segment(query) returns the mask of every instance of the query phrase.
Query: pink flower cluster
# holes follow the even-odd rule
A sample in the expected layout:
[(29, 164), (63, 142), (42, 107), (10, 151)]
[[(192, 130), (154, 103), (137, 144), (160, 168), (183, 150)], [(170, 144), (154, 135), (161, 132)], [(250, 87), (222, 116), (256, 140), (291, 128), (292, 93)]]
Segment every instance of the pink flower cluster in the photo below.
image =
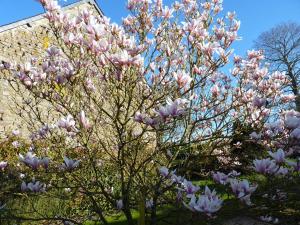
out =
[[(293, 161), (286, 159), (286, 155), (284, 151), (282, 149), (278, 149), (275, 153), (270, 151), (268, 152), (272, 159), (268, 158), (259, 160), (258, 159), (254, 160), (254, 167), (257, 172), (268, 175), (274, 175), (278, 176), (280, 175), (284, 176), (291, 172), (295, 172), (294, 171), (298, 172), (300, 171), (299, 164), (300, 159), (296, 160), (298, 161)], [(284, 167), (285, 166), (290, 166), (290, 168)]]
[(27, 152), (25, 156), (24, 156), (21, 154), (19, 154), (19, 160), (27, 166), (34, 170), (38, 170), (39, 167), (44, 167), (42, 168), (48, 169), (50, 160), (48, 157), (40, 158), (38, 158), (35, 154), (31, 152)]
[(185, 109), (188, 102), (188, 100), (184, 99), (177, 99), (173, 101), (171, 99), (167, 99), (167, 104), (164, 106), (160, 106), (157, 110), (153, 110), (156, 115), (152, 117), (145, 114), (141, 114), (140, 112), (137, 112), (134, 117), (135, 122), (143, 123), (152, 127), (157, 128), (162, 124), (166, 123), (166, 122), (170, 121), (170, 119), (178, 117), (182, 115), (186, 112)]
[(168, 178), (171, 183), (176, 185), (178, 190), (179, 191), (177, 197), (178, 199), (180, 194), (180, 199), (182, 199), (181, 193), (184, 192), (187, 199), (190, 199), (188, 204), (187, 205), (184, 201), (183, 203), (187, 208), (194, 212), (200, 212), (204, 213), (208, 216), (212, 216), (215, 213), (220, 210), (221, 207), (223, 202), (217, 195), (216, 191), (215, 190), (211, 191), (206, 185), (203, 195), (199, 195), (197, 200), (197, 198), (196, 193), (200, 191), (200, 187), (195, 185), (190, 181), (187, 180), (182, 177), (175, 174), (175, 170), (170, 172), (167, 167), (162, 167), (158, 169), (160, 173), (164, 178)]
[(65, 157), (64, 158), (64, 162), (61, 166), (61, 169), (67, 171), (71, 171), (78, 167), (80, 162), (80, 160), (75, 160)]
[(68, 117), (62, 118), (57, 122), (57, 126), (64, 129), (68, 132), (73, 132), (77, 130), (75, 126), (75, 121), (71, 115), (66, 116)]
[(198, 199), (198, 201), (195, 195), (192, 196), (190, 202), (187, 204), (184, 203), (185, 206), (189, 209), (194, 212), (202, 212), (206, 214), (207, 216), (211, 216), (218, 211), (219, 211), (222, 205), (223, 201), (217, 195), (215, 190), (211, 191), (206, 185), (205, 189), (204, 194), (199, 196)]
[(24, 182), (22, 182), (21, 187), (21, 191), (23, 192), (30, 191), (36, 193), (45, 192), (46, 190), (46, 185), (38, 181), (32, 181), (27, 184)]
[(266, 123), (263, 127), (259, 133), (254, 132), (251, 134), (251, 138), (258, 142), (262, 143), (270, 148), (277, 149), (282, 149), (285, 155), (293, 157), (293, 156), (300, 152), (299, 143), (300, 145), (300, 113), (293, 110), (288, 111), (284, 111), (278, 116), (280, 116), (278, 120)]
[(236, 179), (231, 179), (230, 182), (230, 184), (232, 191), (236, 196), (238, 198), (242, 201), (246, 203), (244, 204), (250, 205), (252, 204), (250, 198), (252, 193), (257, 189), (257, 185), (253, 186), (250, 185), (249, 182), (245, 179), (241, 181)]
[(270, 73), (266, 67), (262, 65), (262, 61), (264, 57), (261, 51), (252, 51), (248, 51), (248, 55), (247, 59), (243, 59), (235, 55), (235, 66), (232, 70), (232, 75), (238, 79), (242, 86), (235, 88), (234, 98), (239, 101), (235, 102), (236, 106), (240, 105), (242, 103), (241, 109), (249, 112), (250, 117), (245, 118), (247, 123), (252, 124), (261, 124), (265, 120), (274, 114), (278, 113), (275, 106), (279, 104), (285, 103), (287, 99), (286, 95), (283, 102), (282, 95), (283, 97), (282, 86), (286, 85), (287, 79), (285, 74), (277, 72)]
[(236, 172), (237, 171), (233, 171), (227, 175), (223, 173), (219, 172), (213, 173), (213, 180), (218, 183), (224, 185), (229, 184), (231, 188), (231, 190), (235, 195), (235, 196), (243, 202), (248, 205), (252, 205), (250, 197), (252, 193), (257, 189), (257, 185), (250, 185), (248, 180), (245, 179), (241, 180), (237, 180), (239, 179), (235, 178), (241, 174)]
[[(8, 70), (14, 74), (18, 84), (22, 84), (33, 97), (52, 104), (53, 115), (46, 121), (39, 121), (42, 127), (31, 136), (33, 142), (43, 138), (52, 143), (57, 134), (66, 143), (59, 143), (68, 150), (73, 150), (75, 145), (83, 148), (89, 153), (79, 160), (65, 157), (52, 168), (56, 175), (68, 180), (65, 174), (85, 168), (97, 171), (99, 162), (94, 168), (94, 153), (102, 150), (105, 159), (129, 178), (134, 180), (141, 169), (146, 172), (146, 183), (155, 182), (149, 168), (159, 161), (160, 154), (164, 153), (170, 165), (177, 156), (169, 146), (197, 144), (214, 147), (212, 154), (217, 153), (226, 154), (232, 135), (232, 124), (237, 121), (252, 127), (251, 140), (260, 142), (271, 149), (279, 149), (275, 152), (269, 152), (270, 158), (253, 160), (255, 171), (266, 175), (282, 176), (300, 171), (300, 159), (296, 159), (293, 154), (300, 150), (300, 114), (294, 111), (287, 111), (280, 115), (280, 120), (272, 123), (273, 116), (277, 116), (281, 105), (292, 101), (295, 96), (283, 94), (282, 88), (288, 81), (283, 73), (275, 72), (271, 73), (263, 63), (264, 58), (261, 51), (249, 51), (245, 59), (234, 55), (234, 67), (229, 76), (220, 70), (230, 61), (233, 52), (231, 48), (232, 43), (237, 40), (240, 23), (236, 18), (235, 12), (222, 15), (222, 0), (201, 1), (191, 0), (176, 1), (171, 6), (164, 6), (161, 0), (128, 0), (128, 8), (133, 13), (123, 20), (123, 27), (110, 22), (108, 18), (94, 15), (91, 11), (83, 10), (77, 15), (71, 15), (61, 10), (56, 0), (39, 0), (47, 11), (46, 16), (59, 40), (58, 46), (51, 46), (38, 58), (19, 65), (6, 62), (0, 65), (0, 70)], [(195, 184), (165, 167), (158, 169), (168, 188), (176, 187), (177, 199), (193, 212), (200, 212), (210, 217), (221, 209), (223, 201), (215, 191), (206, 186), (204, 190)], [(247, 180), (238, 178), (239, 173), (233, 171), (228, 174), (217, 172), (213, 174), (213, 181), (225, 186), (242, 202), (251, 205), (251, 196), (258, 187)], [(116, 198), (113, 188), (100, 187), (102, 176), (97, 176), (97, 182), (88, 180), (82, 184), (75, 180), (70, 180), (80, 186), (93, 187), (115, 207), (125, 212), (132, 203), (126, 194), (137, 191), (129, 188)], [(135, 143), (143, 142), (138, 147), (148, 146), (148, 127), (151, 131), (161, 137), (156, 140), (157, 146), (153, 147), (155, 153), (140, 166), (145, 151), (138, 151), (134, 157), (138, 160), (128, 159), (127, 149), (135, 151)], [(39, 158), (31, 151), (24, 156), (19, 154), (20, 161), (36, 172), (41, 167), (48, 169), (50, 158)], [(23, 182), (21, 186), (22, 191), (44, 192), (47, 185), (33, 181), (27, 184)], [(146, 200), (146, 208), (151, 209), (156, 207), (155, 197)], [(141, 128), (142, 132), (137, 132), (131, 137), (130, 133), (135, 125)], [(1, 172), (5, 171), (8, 162), (2, 161), (0, 165)], [(63, 115), (54, 125), (49, 125), (51, 119)], [(134, 121), (143, 125), (129, 124), (132, 116)], [(14, 148), (20, 146), (19, 141), (13, 141)], [(118, 157), (113, 153), (111, 149), (118, 149)], [(243, 148), (242, 144), (238, 142), (235, 147)], [(102, 137), (108, 128), (108, 137)], [(150, 188), (146, 193), (154, 193)]]
[(0, 161), (0, 170), (4, 171), (3, 170), (8, 166), (8, 163), (5, 161)]

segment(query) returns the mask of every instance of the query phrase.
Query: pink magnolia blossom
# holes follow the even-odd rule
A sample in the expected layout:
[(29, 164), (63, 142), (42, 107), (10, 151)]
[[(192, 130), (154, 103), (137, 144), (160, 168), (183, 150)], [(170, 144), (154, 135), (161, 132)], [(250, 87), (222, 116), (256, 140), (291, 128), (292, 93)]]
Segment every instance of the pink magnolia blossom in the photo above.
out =
[(156, 129), (157, 127), (158, 129), (161, 122), (160, 118), (153, 118), (147, 117), (145, 118), (144, 118), (143, 122), (147, 125), (148, 125)]
[(86, 85), (89, 90), (91, 91), (95, 91), (96, 89), (96, 88), (92, 80), (91, 79), (87, 79), (86, 81)]
[(215, 191), (211, 191), (206, 185), (204, 195), (200, 195), (198, 199), (198, 201), (194, 194), (192, 195), (189, 203), (187, 204), (184, 203), (185, 206), (189, 209), (194, 212), (202, 212), (206, 214), (208, 216), (212, 216), (212, 214), (216, 213), (221, 208), (223, 201), (217, 196)]
[(281, 96), (281, 100), (285, 103), (295, 100), (295, 95), (291, 94), (289, 95), (285, 95)]
[(166, 110), (169, 115), (173, 117), (179, 116), (183, 114), (184, 114), (185, 110), (184, 108), (188, 100), (179, 98), (173, 101), (171, 99), (167, 99), (167, 101)]
[(180, 203), (180, 201), (181, 203), (183, 199), (183, 195), (182, 190), (178, 189), (177, 193), (176, 194), (176, 202)]
[(223, 200), (219, 199), (219, 197), (217, 195), (215, 190), (211, 191), (206, 185), (204, 195), (200, 196), (199, 201), (199, 202), (196, 207), (193, 207), (198, 211), (203, 212), (206, 214), (210, 216), (214, 213), (216, 212), (220, 209), (223, 202)]
[(48, 157), (45, 157), (40, 160), (40, 164), (47, 170), (49, 166), (50, 160)]
[(14, 136), (19, 136), (20, 135), (20, 131), (16, 129), (17, 130), (13, 130), (12, 133)]
[(169, 174), (169, 169), (165, 167), (160, 167), (159, 170), (160, 174), (164, 177), (167, 177)]
[(51, 12), (52, 11), (60, 9), (60, 7), (58, 3), (58, 1), (54, 0), (39, 0), (41, 3), (45, 8), (47, 10)]
[(5, 161), (0, 161), (0, 170), (2, 170), (2, 171), (7, 167), (8, 163)]
[(184, 178), (180, 176), (175, 175), (177, 174), (172, 173), (171, 178), (170, 178), (172, 182), (176, 183), (177, 184), (181, 184), (184, 180)]
[(180, 89), (181, 88), (182, 88), (188, 85), (189, 85), (192, 80), (192, 79), (185, 71), (181, 71), (179, 72), (173, 74), (173, 75)]
[(250, 186), (249, 182), (246, 180), (238, 181), (240, 180), (235, 179), (231, 179), (230, 182), (231, 188), (233, 192), (241, 201), (245, 202), (245, 204), (250, 205), (252, 204), (250, 198), (251, 194), (257, 189), (257, 185), (253, 186)]
[(227, 175), (233, 177), (237, 177), (241, 175), (241, 173), (234, 170), (232, 171)]
[(262, 138), (261, 137), (262, 135), (260, 133), (252, 132), (250, 135), (251, 138), (254, 139), (258, 140)]
[(255, 170), (256, 171), (260, 173), (267, 174), (274, 174), (278, 169), (278, 167), (275, 161), (270, 159), (271, 158), (265, 158), (267, 159), (263, 159), (259, 160), (257, 159), (253, 161)]
[(36, 181), (31, 182), (27, 184), (24, 182), (22, 182), (21, 187), (21, 189), (23, 192), (28, 191), (35, 192), (33, 193), (45, 192), (46, 185), (38, 181)]
[(289, 172), (288, 168), (281, 167), (276, 171), (275, 175), (280, 176), (284, 176), (288, 174)]
[(254, 97), (252, 101), (252, 105), (259, 108), (266, 105), (267, 104), (267, 100), (264, 98)]
[(21, 145), (19, 141), (13, 141), (12, 144), (14, 148), (19, 148)]
[(169, 19), (173, 17), (172, 15), (174, 10), (169, 8), (168, 6), (165, 6), (162, 11), (162, 17), (165, 19)]
[(297, 128), (293, 130), (290, 134), (290, 136), (291, 138), (300, 139), (300, 129), (298, 126)]
[(216, 98), (216, 96), (217, 98), (220, 93), (220, 90), (218, 84), (214, 84), (216, 85), (212, 86), (211, 90), (210, 90), (212, 94), (212, 96)]
[(41, 160), (37, 157), (36, 156), (35, 154), (31, 152), (27, 152), (25, 156), (24, 156), (21, 154), (19, 154), (19, 160), (29, 167), (33, 169), (33, 170), (37, 170), (41, 164)]
[(117, 209), (119, 210), (123, 209), (124, 206), (123, 201), (122, 199), (118, 200), (116, 202)]
[(294, 129), (298, 127), (299, 125), (300, 127), (300, 117), (296, 117), (299, 115), (295, 112), (295, 113), (292, 111), (286, 114), (288, 115), (285, 116), (285, 120), (284, 122), (285, 126), (289, 129)]
[(276, 163), (281, 163), (285, 162), (285, 154), (283, 150), (282, 149), (278, 149), (277, 151), (273, 153), (273, 152), (270, 151), (268, 152), (270, 156), (274, 159)]
[(79, 120), (83, 128), (87, 130), (91, 128), (91, 125), (88, 119), (85, 115), (85, 112), (83, 111), (81, 111), (79, 116)]
[(32, 133), (31, 139), (41, 139), (46, 138), (47, 134), (49, 134), (51, 130), (52, 130), (58, 126), (54, 125), (49, 125), (47, 124), (43, 126), (39, 129), (38, 130), (37, 132)]
[[(111, 23), (107, 17), (94, 16), (92, 11), (84, 10), (76, 16), (65, 13), (55, 0), (39, 0), (47, 11), (46, 17), (61, 39), (63, 48), (55, 46), (48, 48), (45, 54), (41, 54), (41, 60), (32, 60), (23, 64), (1, 63), (0, 70), (9, 69), (26, 89), (39, 97), (63, 106), (53, 107), (58, 115), (81, 111), (74, 107), (82, 103), (86, 108), (77, 115), (67, 115), (52, 126), (47, 124), (32, 135), (33, 142), (43, 137), (49, 141), (56, 140), (56, 135), (66, 136), (66, 151), (73, 150), (75, 146), (88, 146), (87, 150), (98, 147), (86, 141), (97, 141), (97, 128), (103, 125), (104, 129), (116, 121), (117, 133), (121, 124), (121, 135), (111, 135), (110, 140), (102, 142), (109, 148), (116, 150), (122, 144), (140, 143), (141, 149), (149, 131), (162, 133), (162, 145), (187, 144), (196, 142), (209, 144), (210, 138), (214, 141), (214, 134), (228, 134), (229, 129), (227, 125), (238, 119), (256, 130), (250, 135), (252, 139), (270, 147), (295, 150), (299, 144), (300, 136), (300, 114), (293, 111), (282, 113), (280, 123), (266, 123), (275, 114), (279, 112), (277, 106), (285, 101), (292, 100), (292, 96), (283, 97), (281, 88), (286, 86), (284, 74), (276, 72), (271, 74), (262, 61), (264, 57), (261, 51), (249, 51), (246, 59), (235, 55), (232, 76), (219, 71), (228, 62), (232, 53), (231, 45), (238, 37), (240, 22), (235, 19), (235, 13), (230, 13), (217, 19), (217, 15), (222, 9), (222, 0), (213, 0), (204, 2), (193, 0), (183, 0), (182, 3), (176, 2), (171, 6), (163, 6), (162, 0), (156, 0), (152, 6), (152, 0), (128, 0), (128, 7), (133, 13), (123, 20), (124, 27)], [(166, 167), (159, 167), (158, 172), (165, 179), (161, 179), (162, 184), (177, 191), (177, 200), (182, 201), (188, 198), (190, 202), (185, 206), (194, 212), (203, 212), (210, 217), (221, 208), (222, 201), (215, 192), (206, 187), (199, 197), (195, 194), (201, 190), (198, 186), (171, 171)], [(299, 161), (287, 162), (287, 155), (282, 149), (275, 152), (269, 152), (271, 158), (254, 161), (254, 167), (257, 172), (270, 175), (285, 175), (290, 171), (283, 165), (285, 161), (295, 171), (299, 171)], [(233, 171), (228, 174), (218, 172), (213, 174), (213, 179), (220, 184), (229, 184), (236, 197), (251, 206), (250, 196), (257, 188), (246, 180), (237, 180), (238, 172)], [(36, 171), (40, 166), (48, 170), (50, 158), (39, 158), (31, 152), (20, 156), (20, 161)], [(23, 182), (21, 187), (23, 191), (39, 192), (46, 188), (39, 181), (27, 184)], [(81, 161), (64, 157), (64, 161), (60, 168), (64, 171), (71, 171), (78, 167)], [(123, 121), (127, 121), (127, 115), (132, 116), (134, 121), (139, 122), (142, 131), (135, 135)], [(174, 157), (169, 151), (164, 159), (171, 166), (177, 152), (174, 148)], [(114, 154), (107, 154), (105, 161), (112, 162), (120, 159)], [(120, 210), (124, 209), (124, 202), (120, 199), (112, 203)], [(116, 104), (106, 113), (94, 113), (104, 111), (103, 105), (108, 107), (113, 99)], [(152, 157), (159, 156), (160, 149), (165, 149), (160, 153), (165, 154), (167, 148), (156, 147)], [(107, 190), (110, 201), (116, 197), (112, 187)], [(131, 92), (137, 94), (134, 100), (126, 107)], [(90, 135), (91, 139), (83, 141), (80, 131)], [(127, 160), (128, 153), (124, 152), (126, 163), (121, 165), (130, 167), (131, 160)], [(150, 198), (145, 205), (150, 209), (155, 203)], [(151, 158), (151, 168), (158, 164), (157, 158)], [(90, 165), (83, 156), (83, 170)], [(124, 168), (135, 181), (135, 176), (129, 168)], [(98, 127), (90, 130), (94, 121), (99, 121)], [(145, 173), (151, 173), (145, 161)], [(134, 142), (126, 139), (133, 134)], [(131, 205), (131, 199), (127, 199), (126, 206)], [(140, 150), (137, 159), (145, 152)], [(117, 96), (106, 96), (115, 92)], [(240, 148), (240, 143), (236, 143), (236, 148)], [(128, 149), (135, 151), (129, 144)], [(83, 84), (80, 89), (76, 84)], [(167, 96), (172, 96), (163, 103)], [(150, 179), (154, 176), (144, 176)], [(149, 194), (155, 194), (149, 189)], [(74, 91), (79, 90), (78, 96)], [(86, 117), (87, 112), (91, 120)], [(93, 178), (90, 182), (96, 183)], [(117, 140), (121, 136), (122, 141)]]
[(139, 112), (136, 112), (134, 117), (134, 121), (142, 123), (140, 122), (143, 122), (146, 116), (146, 115), (143, 114)]
[(69, 132), (76, 130), (75, 125), (75, 121), (71, 115), (69, 115), (65, 118), (61, 118), (58, 122), (57, 124), (59, 128), (63, 128), (67, 130)]
[(61, 166), (62, 169), (65, 170), (70, 171), (74, 169), (79, 166), (80, 160), (76, 160), (70, 159), (66, 157), (64, 157), (64, 162)]
[(225, 174), (220, 172), (215, 172), (217, 173), (213, 173), (213, 180), (218, 183), (224, 185), (228, 183), (229, 181), (229, 176)]
[(159, 106), (161, 107), (157, 110), (155, 110), (155, 111), (162, 120), (163, 121), (164, 121), (169, 117), (177, 117), (183, 115), (185, 112), (185, 106), (188, 101), (189, 100), (181, 99), (177, 99), (173, 101), (169, 98), (167, 100), (167, 104), (164, 106)]
[(142, 64), (143, 62), (143, 58), (139, 55), (133, 57), (127, 53), (129, 52), (125, 50), (124, 50), (111, 56), (111, 61), (115, 63), (116, 65), (123, 66), (129, 66), (134, 65), (138, 66)]
[(197, 185), (193, 185), (191, 181), (187, 181), (185, 178), (183, 182), (182, 183), (183, 189), (186, 193), (188, 198), (189, 197), (190, 197), (194, 194), (200, 190), (200, 187), (196, 186)]
[[(61, 50), (55, 46), (52, 46), (48, 48), (47, 51), (46, 51), (49, 57), (59, 56), (61, 54)], [(43, 65), (45, 65), (44, 63)]]

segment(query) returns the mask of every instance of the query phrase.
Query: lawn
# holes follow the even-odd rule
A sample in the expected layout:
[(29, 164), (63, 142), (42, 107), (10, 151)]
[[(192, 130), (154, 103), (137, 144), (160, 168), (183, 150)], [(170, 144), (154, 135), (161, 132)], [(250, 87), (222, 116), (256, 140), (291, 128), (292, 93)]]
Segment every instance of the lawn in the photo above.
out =
[[(218, 224), (226, 225), (226, 222), (232, 219), (240, 216), (248, 218), (252, 218), (258, 220), (259, 217), (263, 215), (272, 215), (277, 217), (282, 225), (286, 224), (289, 225), (297, 225), (300, 220), (300, 185), (290, 185), (286, 188), (283, 183), (278, 185), (278, 188), (285, 188), (286, 193), (289, 193), (288, 197), (289, 201), (278, 200), (270, 201), (259, 196), (267, 188), (268, 188), (265, 176), (250, 175), (241, 178), (259, 181), (259, 187), (256, 193), (252, 196), (253, 206), (249, 207), (235, 199), (233, 195), (228, 195), (224, 187), (220, 185), (216, 187), (224, 202), (223, 206), (215, 218), (208, 218), (201, 214), (193, 214), (182, 206), (176, 207), (169, 205), (161, 206), (158, 211), (158, 224), (161, 225), (179, 224), (190, 225), (199, 225)], [(117, 225), (126, 225), (127, 223), (125, 216), (121, 214), (107, 216), (108, 224)], [(200, 181), (194, 181), (194, 183), (200, 186), (202, 190), (206, 185), (211, 186), (214, 184), (212, 180), (202, 180)], [(137, 224), (138, 222), (139, 214), (137, 211), (133, 211), (133, 217)], [(89, 222), (85, 225), (97, 225), (102, 223)]]

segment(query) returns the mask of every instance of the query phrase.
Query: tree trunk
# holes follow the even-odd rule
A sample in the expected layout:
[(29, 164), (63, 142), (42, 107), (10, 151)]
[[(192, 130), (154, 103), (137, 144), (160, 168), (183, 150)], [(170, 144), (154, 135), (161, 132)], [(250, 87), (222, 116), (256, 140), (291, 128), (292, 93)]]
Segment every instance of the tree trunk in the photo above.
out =
[(138, 225), (144, 225), (146, 224), (145, 211), (145, 200), (146, 200), (144, 196), (146, 196), (143, 193), (142, 191), (141, 196), (139, 196), (139, 201), (138, 205), (139, 213)]
[(296, 109), (299, 113), (300, 111), (300, 95), (298, 95), (300, 94), (296, 95), (295, 101)]
[(135, 225), (134, 221), (132, 217), (131, 211), (130, 211), (129, 207), (125, 207), (123, 211), (127, 220), (127, 224), (130, 225)]
[(156, 214), (157, 210), (156, 205), (157, 207), (157, 199), (155, 196), (153, 199), (153, 204), (151, 212), (150, 225), (157, 225), (157, 216)]
[(296, 110), (299, 112), (300, 112), (300, 96), (298, 88), (298, 83), (296, 78), (293, 72), (293, 70), (291, 66), (287, 61), (286, 59), (288, 71), (287, 75), (290, 77), (291, 81), (291, 85), (292, 91), (296, 98), (295, 99)]

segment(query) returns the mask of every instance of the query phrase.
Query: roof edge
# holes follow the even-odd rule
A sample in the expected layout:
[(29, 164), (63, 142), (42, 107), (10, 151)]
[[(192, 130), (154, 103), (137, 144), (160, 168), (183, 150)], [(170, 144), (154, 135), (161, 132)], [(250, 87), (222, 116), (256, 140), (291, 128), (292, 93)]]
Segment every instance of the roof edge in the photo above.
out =
[[(21, 19), (17, 21), (6, 24), (7, 25), (0, 26), (0, 33), (10, 30), (23, 25), (31, 23), (44, 18), (44, 15), (47, 13), (40, 13), (40, 14), (22, 19)], [(62, 9), (66, 10), (80, 5), (84, 3), (88, 3), (94, 6), (95, 8), (101, 16), (104, 16), (104, 14), (102, 10), (100, 8), (98, 4), (95, 0), (80, 0), (80, 1), (67, 5), (63, 6)]]

